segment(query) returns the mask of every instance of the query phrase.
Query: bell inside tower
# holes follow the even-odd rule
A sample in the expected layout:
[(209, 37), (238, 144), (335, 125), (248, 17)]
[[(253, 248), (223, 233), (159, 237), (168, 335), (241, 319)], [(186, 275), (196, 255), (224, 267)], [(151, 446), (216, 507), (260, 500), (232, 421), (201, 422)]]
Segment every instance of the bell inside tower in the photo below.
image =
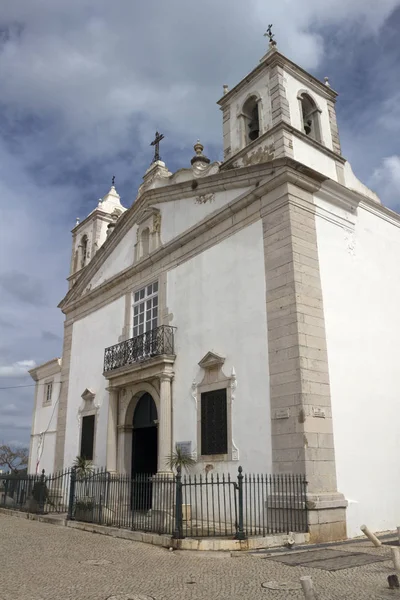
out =
[(243, 113), (245, 121), (246, 132), (246, 142), (248, 143), (258, 138), (260, 134), (259, 111), (258, 104), (255, 96), (249, 98), (246, 102), (243, 107)]

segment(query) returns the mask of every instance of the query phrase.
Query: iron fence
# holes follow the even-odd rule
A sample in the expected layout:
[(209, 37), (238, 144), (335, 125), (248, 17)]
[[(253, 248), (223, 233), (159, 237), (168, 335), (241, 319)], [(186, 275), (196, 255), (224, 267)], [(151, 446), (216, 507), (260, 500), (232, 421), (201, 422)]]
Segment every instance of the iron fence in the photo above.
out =
[(69, 469), (50, 475), (46, 475), (44, 469), (41, 474), (34, 475), (14, 473), (0, 474), (0, 506), (12, 509), (27, 511), (27, 512), (44, 514), (53, 513), (66, 513), (68, 508), (71, 470)]
[(105, 349), (104, 360), (104, 373), (130, 364), (151, 358), (151, 357), (165, 354), (174, 355), (174, 335), (175, 327), (169, 326), (160, 326), (149, 331)]
[(173, 476), (161, 474), (153, 475), (139, 474), (133, 477), (122, 475), (116, 475), (100, 470), (82, 477), (72, 472), (68, 518), (76, 520), (129, 529), (162, 534), (172, 534), (174, 523), (175, 480)]
[(177, 476), (177, 488), (181, 487), (180, 502), (181, 510), (176, 516), (177, 526), (174, 534), (183, 537), (204, 537), (233, 536), (239, 540), (251, 536), (296, 532), (307, 532), (308, 528), (306, 497), (306, 478), (302, 475), (282, 475), (244, 474), (239, 466), (237, 478), (232, 480), (229, 474), (198, 476)]
[(91, 472), (82, 473), (74, 468), (48, 476), (43, 471), (41, 475), (0, 475), (0, 506), (44, 514), (53, 512), (66, 513), (68, 519), (140, 531), (171, 535), (178, 539), (186, 537), (231, 537), (242, 539), (252, 536), (294, 532), (308, 532), (308, 521), (306, 495), (307, 482), (303, 475), (280, 474), (276, 475), (244, 474), (240, 466), (236, 478), (228, 474), (184, 475), (161, 474), (151, 475), (142, 474), (131, 476), (109, 473), (102, 469)]

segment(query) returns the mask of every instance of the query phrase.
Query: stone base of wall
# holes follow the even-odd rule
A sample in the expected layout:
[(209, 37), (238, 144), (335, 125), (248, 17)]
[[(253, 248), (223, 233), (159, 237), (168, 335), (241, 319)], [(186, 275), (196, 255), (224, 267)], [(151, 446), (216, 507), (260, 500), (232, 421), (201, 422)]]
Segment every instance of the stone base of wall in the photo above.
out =
[(347, 539), (346, 516), (347, 501), (343, 495), (338, 492), (333, 494), (308, 494), (307, 497), (309, 533), (311, 543), (315, 543), (339, 541)]
[[(142, 542), (163, 547), (182, 550), (215, 551), (244, 551), (282, 547), (288, 542), (288, 535), (284, 534), (271, 535), (264, 537), (251, 537), (243, 541), (223, 538), (204, 538), (198, 539), (188, 538), (176, 540), (167, 535), (161, 535), (111, 527), (90, 523), (66, 520), (64, 515), (51, 516), (47, 515), (36, 515), (0, 508), (0, 514), (40, 521), (46, 523), (64, 526), (85, 531), (133, 541)], [(310, 538), (309, 533), (294, 533), (292, 536), (296, 545), (303, 545), (308, 543)]]

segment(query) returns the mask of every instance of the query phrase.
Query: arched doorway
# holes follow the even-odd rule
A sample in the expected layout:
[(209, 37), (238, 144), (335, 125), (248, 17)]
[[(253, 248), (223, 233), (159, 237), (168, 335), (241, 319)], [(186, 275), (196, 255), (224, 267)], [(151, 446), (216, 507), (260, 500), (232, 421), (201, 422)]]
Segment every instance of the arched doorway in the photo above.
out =
[(141, 474), (152, 475), (157, 472), (158, 447), (157, 422), (157, 409), (154, 401), (151, 395), (147, 392), (142, 395), (138, 401), (135, 409), (133, 418), (132, 453), (132, 476)]

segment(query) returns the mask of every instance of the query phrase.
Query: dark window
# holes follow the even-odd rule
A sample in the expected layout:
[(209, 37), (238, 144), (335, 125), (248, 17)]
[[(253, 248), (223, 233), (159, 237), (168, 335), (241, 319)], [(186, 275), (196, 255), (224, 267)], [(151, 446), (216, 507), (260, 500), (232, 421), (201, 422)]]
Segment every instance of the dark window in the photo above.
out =
[(93, 460), (94, 437), (95, 419), (95, 415), (91, 415), (89, 416), (84, 416), (82, 419), (82, 425), (81, 448), (81, 456), (89, 460)]
[(227, 400), (226, 389), (216, 390), (217, 391), (206, 392), (201, 394), (201, 455), (227, 454), (228, 450), (227, 421)]

